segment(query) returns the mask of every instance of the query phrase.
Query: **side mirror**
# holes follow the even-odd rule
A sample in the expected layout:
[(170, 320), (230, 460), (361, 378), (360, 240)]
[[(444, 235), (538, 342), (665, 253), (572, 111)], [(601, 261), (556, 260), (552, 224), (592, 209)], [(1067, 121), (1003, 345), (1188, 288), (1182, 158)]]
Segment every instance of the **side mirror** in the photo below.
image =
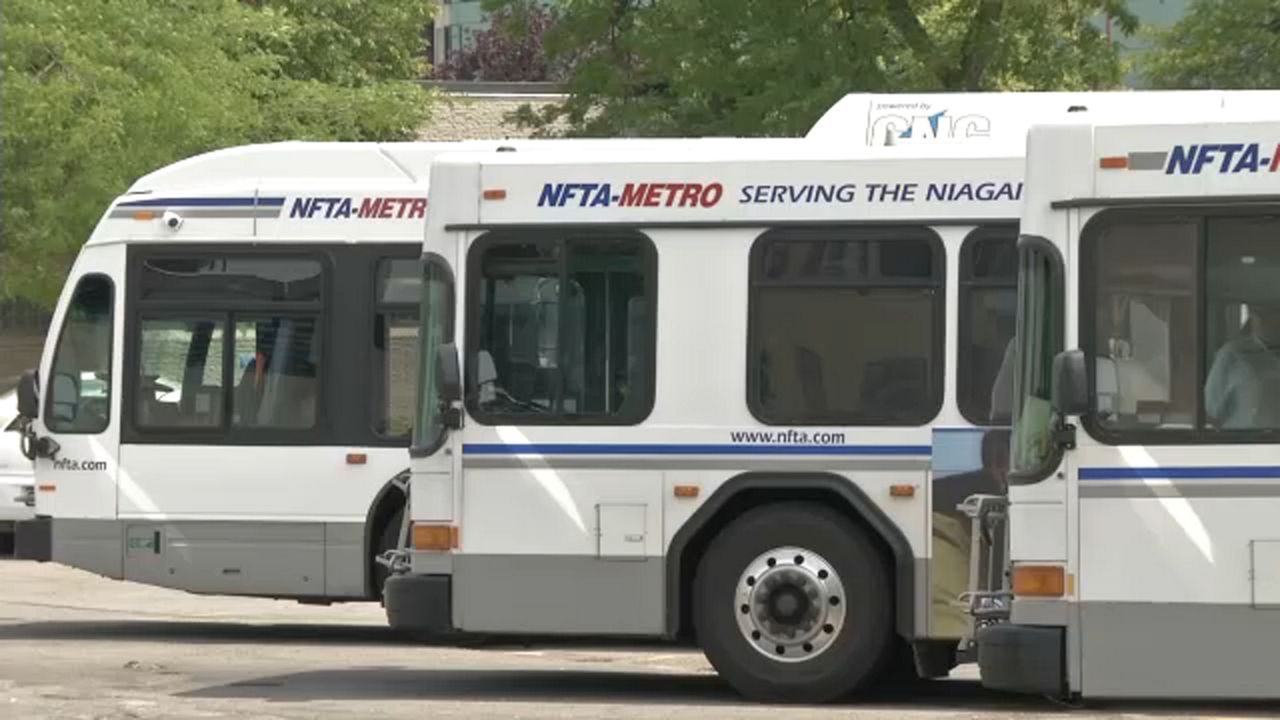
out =
[(446, 403), (452, 404), (462, 399), (462, 390), (461, 377), (457, 350), (455, 345), (451, 343), (440, 344), (437, 353), (437, 369), (440, 386), (440, 397)]
[(69, 423), (75, 421), (79, 405), (79, 396), (80, 390), (78, 381), (73, 375), (63, 373), (54, 375), (50, 388), (51, 396), (50, 407), (54, 420)]
[(1072, 349), (1058, 354), (1053, 360), (1052, 374), (1051, 407), (1061, 417), (1086, 415), (1090, 410), (1090, 394), (1088, 390), (1086, 359), (1082, 350)]
[(19, 414), (24, 417), (33, 420), (37, 418), (39, 413), (39, 394), (37, 370), (30, 369), (25, 371), (22, 375), (17, 388), (17, 406)]

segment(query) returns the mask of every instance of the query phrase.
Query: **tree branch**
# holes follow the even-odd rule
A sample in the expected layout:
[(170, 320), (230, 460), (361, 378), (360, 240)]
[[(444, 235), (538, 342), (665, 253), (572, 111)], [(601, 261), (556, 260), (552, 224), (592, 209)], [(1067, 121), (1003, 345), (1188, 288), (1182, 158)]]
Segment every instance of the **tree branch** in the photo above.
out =
[(902, 36), (907, 45), (919, 58), (922, 63), (933, 73), (940, 84), (946, 85), (946, 65), (940, 61), (936, 46), (921, 22), (917, 13), (912, 8), (909, 0), (885, 0), (885, 11), (890, 21)]
[(998, 22), (1003, 10), (1004, 0), (979, 0), (978, 7), (968, 26), (963, 42), (958, 66), (952, 69), (952, 75), (945, 84), (949, 90), (980, 90), (989, 58), (989, 50), (994, 45), (993, 38)]

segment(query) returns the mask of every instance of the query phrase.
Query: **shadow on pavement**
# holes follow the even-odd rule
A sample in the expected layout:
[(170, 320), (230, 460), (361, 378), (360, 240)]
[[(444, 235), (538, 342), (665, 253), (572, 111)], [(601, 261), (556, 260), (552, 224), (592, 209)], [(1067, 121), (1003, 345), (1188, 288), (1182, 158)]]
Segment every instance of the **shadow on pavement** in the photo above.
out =
[(520, 702), (539, 701), (665, 704), (728, 704), (740, 702), (738, 697), (715, 676), (652, 674), (621, 672), (523, 670), (425, 670), (384, 667), (367, 667), (344, 670), (316, 671), (267, 677), (185, 692), (183, 698), (260, 699), (277, 702), (303, 702), (315, 700), (352, 700), (376, 698), (394, 700), (467, 700), (487, 702)]
[[(272, 702), (347, 701), (364, 699), (517, 702), (611, 703), (661, 705), (724, 705), (755, 706), (742, 700), (716, 676), (621, 672), (524, 670), (422, 670), (388, 667), (366, 667), (270, 676), (186, 692), (183, 698), (256, 699)], [(1245, 717), (1275, 717), (1277, 708), (1274, 704), (1238, 704), (1227, 705), (1135, 703), (1092, 704), (1075, 710), (1038, 698), (1002, 695), (982, 688), (978, 681), (950, 680), (928, 683), (910, 692), (874, 693), (858, 702), (832, 707), (833, 711), (864, 710), (912, 712), (944, 709), (949, 712), (1048, 713), (1072, 714), (1083, 711), (1170, 717), (1230, 714)]]
[(348, 644), (385, 645), (425, 645), (425, 642), (380, 626), (271, 624), (258, 625), (232, 622), (200, 622), (153, 620), (129, 620), (125, 621), (43, 621), (0, 625), (0, 640), (109, 640), (132, 641), (174, 641), (215, 644), (242, 644), (248, 642), (259, 644), (305, 644), (339, 645)]
[(454, 635), (444, 638), (406, 633), (380, 625), (241, 623), (237, 621), (157, 619), (153, 620), (53, 620), (21, 621), (11, 624), (0, 623), (0, 641), (127, 641), (175, 641), (216, 644), (313, 644), (319, 646), (399, 646), (470, 648), (474, 650), (632, 650), (667, 652), (679, 647), (655, 642), (651, 639), (615, 638), (586, 643), (577, 638), (484, 637), (480, 635)]
[[(494, 702), (589, 702), (665, 705), (747, 705), (715, 675), (650, 673), (615, 671), (561, 670), (416, 669), (400, 667), (354, 667), (274, 675), (197, 689), (181, 694), (192, 698), (259, 699), (274, 702), (371, 699)], [(384, 645), (466, 647), (503, 650), (526, 648), (583, 647), (580, 643), (509, 639), (431, 642), (373, 625), (263, 624), (146, 620), (108, 622), (54, 621), (0, 624), (0, 640), (165, 641), (212, 644), (271, 644), (305, 646)], [(1044, 699), (1000, 694), (983, 688), (977, 681), (957, 679), (926, 683), (913, 690), (878, 691), (845, 708), (912, 711), (933, 710), (1037, 714), (1078, 711), (1169, 717), (1205, 716), (1280, 717), (1280, 703), (1207, 703), (1093, 702), (1071, 709)], [(623, 641), (590, 644), (591, 649), (606, 646), (672, 650), (670, 646)]]
[(626, 638), (602, 639), (584, 643), (581, 639), (558, 637), (545, 638), (462, 636), (444, 638), (413, 635), (381, 625), (248, 623), (229, 621), (198, 621), (159, 618), (109, 621), (32, 621), (0, 625), (0, 640), (75, 640), (174, 641), (214, 644), (351, 645), (404, 645), (494, 650), (555, 649), (624, 649), (669, 652), (680, 647), (644, 639)]
[[(182, 697), (232, 699), (259, 699), (273, 702), (346, 701), (365, 699), (474, 701), (479, 702), (518, 702), (613, 703), (659, 705), (748, 705), (716, 676), (599, 671), (503, 670), (427, 670), (386, 667), (366, 667), (343, 670), (314, 671), (260, 678), (185, 692)], [(893, 708), (908, 709), (944, 706), (950, 709), (1052, 709), (1046, 703), (994, 694), (972, 681), (948, 681), (931, 684), (927, 689), (909, 695), (878, 695), (858, 703), (858, 708)]]

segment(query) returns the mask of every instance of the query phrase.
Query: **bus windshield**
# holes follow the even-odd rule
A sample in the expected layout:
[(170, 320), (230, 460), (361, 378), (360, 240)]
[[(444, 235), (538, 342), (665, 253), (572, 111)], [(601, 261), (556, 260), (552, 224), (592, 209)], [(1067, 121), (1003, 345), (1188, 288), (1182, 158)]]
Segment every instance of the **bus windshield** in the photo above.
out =
[(1022, 243), (1020, 250), (1016, 331), (1017, 352), (1012, 409), (1012, 433), (1011, 482), (1020, 478), (1031, 482), (1042, 472), (1054, 453), (1051, 432), (1050, 392), (1053, 359), (1060, 350), (1061, 341), (1062, 309), (1057, 279), (1061, 277), (1057, 257), (1042, 243)]
[(445, 409), (439, 364), (441, 347), (451, 336), (451, 320), (453, 309), (453, 289), (451, 273), (439, 258), (429, 257), (423, 262), (423, 279), (421, 303), (420, 362), (418, 412), (413, 433), (413, 446), (416, 451), (432, 451), (438, 447), (444, 435), (443, 414)]

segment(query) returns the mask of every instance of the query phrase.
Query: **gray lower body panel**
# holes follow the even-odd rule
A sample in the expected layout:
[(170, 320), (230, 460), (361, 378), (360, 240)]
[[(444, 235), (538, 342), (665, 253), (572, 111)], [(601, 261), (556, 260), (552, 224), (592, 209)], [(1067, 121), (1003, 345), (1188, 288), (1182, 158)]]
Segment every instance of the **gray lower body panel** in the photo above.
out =
[(81, 569), (114, 579), (124, 579), (124, 544), (123, 523), (113, 520), (59, 519), (50, 520), (52, 549), (51, 558), (53, 562)]
[(364, 523), (253, 522), (199, 521), (160, 522), (141, 520), (86, 520), (58, 518), (52, 521), (52, 561), (109, 577), (200, 593), (312, 599), (362, 599), (365, 595)]
[[(1089, 698), (1190, 700), (1211, 699), (1280, 699), (1280, 612), (1241, 605), (1218, 605), (1179, 603), (1083, 603), (1073, 606), (1052, 602), (1016, 601), (1011, 624), (989, 628), (979, 634), (979, 656), (984, 685), (998, 689), (1051, 694), (1056, 687), (1076, 691)], [(1079, 644), (1073, 649), (1072, 636), (1079, 635)]]
[(1244, 605), (1113, 603), (1082, 603), (1080, 609), (1082, 693), (1089, 697), (1192, 699), (1211, 698), (1251, 699), (1280, 697), (1280, 611), (1254, 608)]
[(325, 564), (324, 571), (324, 593), (326, 597), (341, 598), (353, 598), (364, 597), (366, 592), (366, 576), (365, 523), (324, 523), (324, 534)]
[(659, 636), (665, 632), (664, 582), (665, 562), (661, 557), (622, 561), (603, 560), (593, 556), (523, 556), (454, 554), (453, 603), (454, 626), (465, 632), (496, 633)]

